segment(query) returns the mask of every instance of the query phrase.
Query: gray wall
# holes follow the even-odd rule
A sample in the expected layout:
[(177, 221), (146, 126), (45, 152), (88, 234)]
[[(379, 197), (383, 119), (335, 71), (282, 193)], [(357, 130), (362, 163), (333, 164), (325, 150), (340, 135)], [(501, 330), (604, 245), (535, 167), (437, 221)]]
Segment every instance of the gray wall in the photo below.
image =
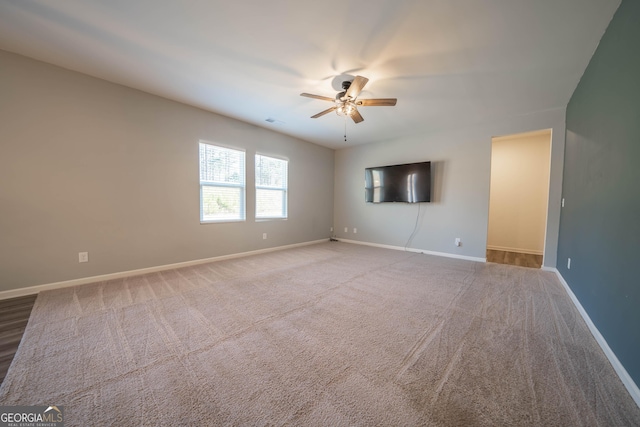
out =
[[(596, 326), (636, 384), (640, 384), (640, 271), (638, 267), (640, 252), (640, 56), (637, 51), (640, 43), (640, 2), (624, 0), (604, 35), (567, 108), (567, 135), (563, 193), (566, 206), (562, 209), (557, 267)], [(571, 258), (571, 269), (567, 269), (567, 258)]]
[[(508, 117), (500, 121), (400, 139), (379, 144), (370, 144), (336, 151), (335, 172), (335, 207), (334, 224), (337, 237), (377, 244), (405, 247), (418, 220), (417, 233), (408, 246), (412, 248), (466, 257), (485, 258), (487, 239), (492, 137), (544, 129), (552, 129), (551, 166), (544, 266), (555, 267), (559, 219), (565, 127), (565, 110), (561, 108), (523, 116)], [(366, 167), (423, 161), (432, 161), (433, 177), (432, 202), (421, 204), (418, 218), (418, 204), (372, 204), (364, 202), (364, 171)], [(456, 237), (462, 238), (462, 247), (455, 247), (454, 241)], [(355, 226), (357, 234), (352, 233)]]
[[(329, 237), (333, 210), (334, 151), (245, 123), (0, 50), (0, 291), (67, 280), (310, 241)], [(198, 143), (200, 139), (245, 148), (247, 153), (247, 222), (200, 225), (199, 218)], [(255, 151), (289, 158), (289, 220), (259, 222), (254, 221), (253, 158)], [(79, 251), (88, 251), (90, 263), (78, 264)], [(262, 240), (262, 232), (268, 233), (268, 240)]]

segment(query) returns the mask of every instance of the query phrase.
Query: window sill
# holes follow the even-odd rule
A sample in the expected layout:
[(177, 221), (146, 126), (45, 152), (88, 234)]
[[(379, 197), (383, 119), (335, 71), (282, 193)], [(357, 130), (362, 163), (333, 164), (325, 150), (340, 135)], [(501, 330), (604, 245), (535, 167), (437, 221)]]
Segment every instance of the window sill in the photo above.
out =
[(246, 219), (223, 219), (219, 220), (205, 220), (207, 221), (200, 220), (200, 224), (203, 225), (212, 224), (231, 223), (246, 222)]

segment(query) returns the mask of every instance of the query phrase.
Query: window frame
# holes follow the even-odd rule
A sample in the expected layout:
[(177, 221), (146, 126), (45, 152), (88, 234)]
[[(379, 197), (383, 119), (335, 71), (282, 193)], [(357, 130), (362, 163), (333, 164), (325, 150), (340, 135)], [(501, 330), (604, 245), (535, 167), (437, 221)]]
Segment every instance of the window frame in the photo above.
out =
[[(200, 198), (199, 217), (201, 224), (240, 222), (246, 222), (246, 189), (247, 173), (246, 150), (242, 148), (235, 147), (203, 140), (200, 140), (198, 146), (198, 162), (199, 184), (199, 194)], [(202, 160), (201, 155), (201, 149), (202, 145), (206, 145), (215, 147), (219, 149), (234, 151), (242, 153), (242, 183), (234, 183), (202, 180), (202, 175), (201, 164)], [(203, 187), (218, 188), (237, 188), (240, 190), (239, 211), (239, 216), (235, 218), (204, 219), (203, 200)]]
[[(254, 156), (254, 175), (255, 197), (255, 221), (284, 220), (288, 219), (288, 200), (289, 192), (288, 187), (289, 165), (289, 160), (288, 158), (265, 154), (256, 152)], [(262, 157), (275, 160), (280, 161), (285, 163), (285, 178), (283, 184), (285, 185), (279, 187), (267, 185), (259, 185), (258, 180), (259, 176), (258, 171), (258, 157)], [(269, 215), (267, 216), (260, 216), (258, 212), (258, 190), (268, 190), (281, 191), (283, 194), (282, 215), (278, 216)]]

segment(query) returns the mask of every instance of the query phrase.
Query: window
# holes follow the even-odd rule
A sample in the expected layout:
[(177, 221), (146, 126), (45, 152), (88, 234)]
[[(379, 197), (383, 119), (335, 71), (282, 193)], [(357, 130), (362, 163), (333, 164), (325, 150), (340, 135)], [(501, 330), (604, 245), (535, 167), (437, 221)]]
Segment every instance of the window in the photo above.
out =
[(256, 202), (256, 218), (287, 218), (287, 211), (288, 161), (261, 155), (255, 155), (255, 162)]
[(245, 219), (245, 155), (244, 151), (208, 144), (200, 143), (199, 148), (200, 170), (200, 222), (236, 221)]

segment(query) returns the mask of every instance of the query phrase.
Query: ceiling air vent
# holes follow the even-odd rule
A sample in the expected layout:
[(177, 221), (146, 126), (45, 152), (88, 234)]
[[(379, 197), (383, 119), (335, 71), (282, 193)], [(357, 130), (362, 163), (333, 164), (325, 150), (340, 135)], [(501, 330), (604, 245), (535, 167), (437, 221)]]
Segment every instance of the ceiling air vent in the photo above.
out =
[(271, 117), (268, 117), (265, 121), (270, 123), (278, 125), (282, 125), (286, 123), (282, 121)]

